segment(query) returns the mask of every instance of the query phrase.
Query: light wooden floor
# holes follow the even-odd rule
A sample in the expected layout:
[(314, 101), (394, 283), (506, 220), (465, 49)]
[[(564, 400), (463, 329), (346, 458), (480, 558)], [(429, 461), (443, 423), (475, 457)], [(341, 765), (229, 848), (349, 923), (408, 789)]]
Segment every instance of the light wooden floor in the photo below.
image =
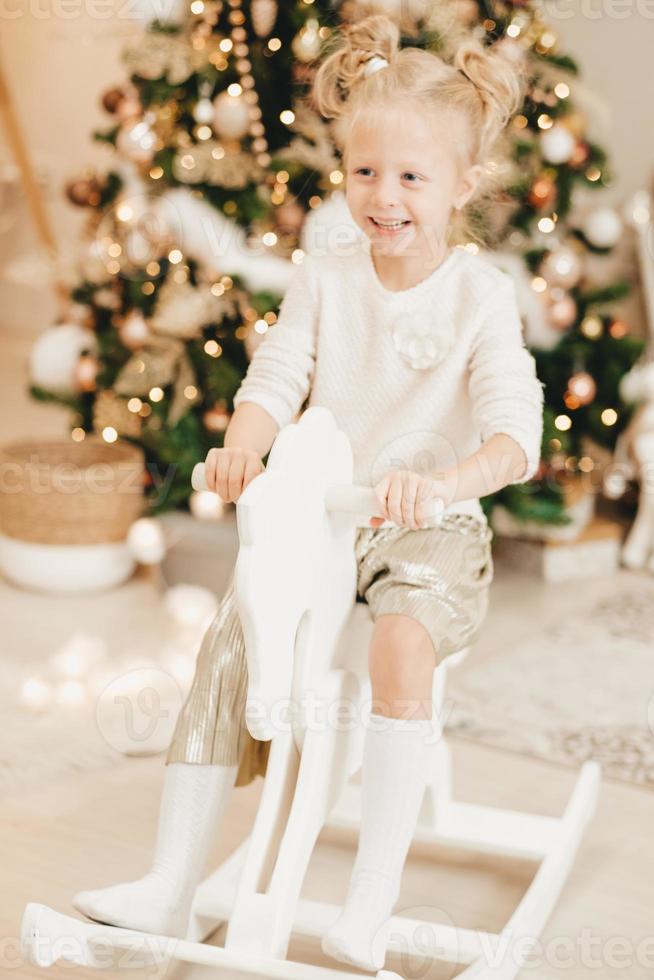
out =
[[(38, 901), (75, 916), (69, 900), (75, 891), (136, 878), (148, 869), (153, 847), (163, 770), (163, 755), (147, 759), (131, 758), (111, 771), (68, 778), (51, 788), (0, 803), (0, 966), (9, 977), (40, 978), (49, 974), (20, 962), (19, 927), (26, 901)], [(597, 814), (587, 833), (557, 907), (544, 932), (541, 955), (535, 955), (520, 978), (589, 978), (643, 980), (654, 975), (654, 793), (633, 786), (604, 780)], [(517, 862), (499, 862), (459, 852), (426, 861), (417, 847), (412, 849), (404, 874), (398, 912), (412, 910), (433, 921), (449, 921), (470, 928), (497, 930), (504, 924), (529, 881), (533, 865)], [(575, 778), (575, 771), (459, 739), (452, 739), (455, 798), (555, 815), (563, 810)], [(540, 626), (573, 608), (582, 588), (585, 595), (609, 593), (618, 582), (602, 580), (570, 589), (548, 588), (498, 569), (486, 632), (474, 656), (490, 656), (499, 643), (513, 642), (527, 629)], [(23, 375), (27, 339), (3, 336), (3, 361), (0, 374), (0, 437), (4, 440), (20, 435), (60, 433), (66, 416), (25, 401)], [(321, 835), (302, 891), (305, 897), (337, 902), (344, 898), (353, 853), (336, 834)], [(249, 832), (263, 783), (259, 780), (233, 793), (223, 826), (219, 830), (209, 866), (220, 863)], [(59, 965), (49, 973), (62, 978), (157, 976), (164, 974), (134, 972), (126, 962), (121, 970), (96, 972)], [(457, 975), (451, 967), (427, 972), (389, 957), (387, 966), (410, 978), (434, 980)], [(293, 941), (288, 955), (307, 962), (334, 966), (321, 955), (318, 943)], [(207, 969), (179, 966), (165, 972), (169, 980), (206, 980), (217, 975)], [(629, 573), (619, 573), (620, 585), (629, 581)], [(219, 931), (211, 941), (221, 944), (224, 937)], [(3, 599), (0, 593), (0, 617), (4, 618)]]

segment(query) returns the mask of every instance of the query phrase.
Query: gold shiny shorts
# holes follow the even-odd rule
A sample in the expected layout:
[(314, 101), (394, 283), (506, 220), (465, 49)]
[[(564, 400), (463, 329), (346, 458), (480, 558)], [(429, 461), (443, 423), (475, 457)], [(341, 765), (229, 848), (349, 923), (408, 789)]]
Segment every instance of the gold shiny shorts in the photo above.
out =
[[(414, 530), (405, 527), (357, 528), (355, 542), (357, 565), (357, 601), (368, 603), (372, 618), (391, 613), (409, 615), (422, 623), (432, 637), (437, 663), (473, 642), (487, 613), (489, 587), (494, 573), (491, 552), (492, 531), (486, 522), (467, 514), (448, 514), (437, 527)], [(244, 723), (248, 678), (243, 636), (235, 605), (233, 574), (216, 615), (203, 638), (197, 659), (194, 680), (176, 724), (165, 762), (239, 765), (236, 786), (249, 784), (257, 774), (265, 775), (270, 743), (253, 739)]]

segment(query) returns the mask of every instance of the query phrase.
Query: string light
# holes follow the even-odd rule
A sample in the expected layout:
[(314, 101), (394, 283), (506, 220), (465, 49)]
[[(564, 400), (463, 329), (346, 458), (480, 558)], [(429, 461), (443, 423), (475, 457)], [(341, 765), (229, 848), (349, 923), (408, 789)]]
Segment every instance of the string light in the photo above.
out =
[(603, 322), (596, 314), (583, 318), (580, 329), (583, 335), (590, 339), (596, 339), (600, 337), (603, 331)]

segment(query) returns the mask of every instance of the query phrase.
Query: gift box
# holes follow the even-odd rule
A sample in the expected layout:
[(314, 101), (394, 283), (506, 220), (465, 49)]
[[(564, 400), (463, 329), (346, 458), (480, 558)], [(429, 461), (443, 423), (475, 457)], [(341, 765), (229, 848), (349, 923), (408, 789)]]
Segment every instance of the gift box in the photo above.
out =
[(496, 534), (494, 544), (494, 556), (497, 560), (510, 564), (512, 568), (537, 576), (551, 583), (599, 577), (612, 574), (620, 567), (620, 556), (624, 527), (620, 523), (604, 517), (595, 516), (586, 527), (572, 540), (541, 540), (504, 536)]

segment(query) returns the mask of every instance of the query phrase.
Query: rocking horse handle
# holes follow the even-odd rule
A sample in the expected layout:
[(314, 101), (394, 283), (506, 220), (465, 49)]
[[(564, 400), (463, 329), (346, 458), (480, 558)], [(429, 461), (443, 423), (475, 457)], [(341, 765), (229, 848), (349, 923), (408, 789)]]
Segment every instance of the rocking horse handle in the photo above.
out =
[[(383, 516), (378, 513), (379, 505), (373, 488), (359, 485), (334, 484), (327, 487), (325, 497), (325, 506), (329, 512), (348, 513), (357, 517), (368, 525), (370, 517)], [(439, 523), (444, 509), (443, 501), (434, 497), (426, 510), (426, 518), (422, 526), (427, 527), (433, 526)], [(205, 475), (205, 468), (204, 463), (200, 462), (195, 465), (192, 473), (191, 482), (193, 489), (199, 492), (208, 490)], [(390, 521), (385, 521), (383, 526), (396, 526)]]

